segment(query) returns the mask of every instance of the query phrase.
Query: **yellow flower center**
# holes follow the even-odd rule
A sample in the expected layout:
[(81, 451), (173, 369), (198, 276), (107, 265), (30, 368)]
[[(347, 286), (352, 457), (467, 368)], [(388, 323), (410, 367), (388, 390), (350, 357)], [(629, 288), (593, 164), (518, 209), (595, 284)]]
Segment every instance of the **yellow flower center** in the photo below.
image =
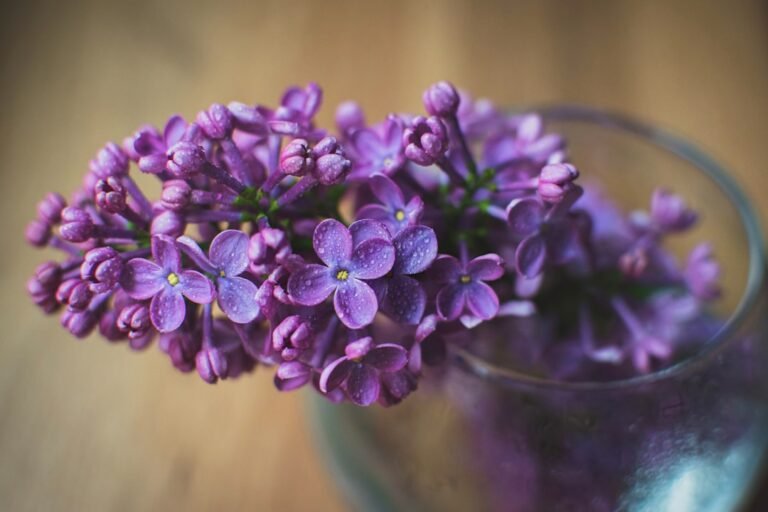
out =
[(345, 281), (347, 280), (349, 276), (349, 272), (343, 269), (338, 271), (336, 275), (336, 279), (341, 281)]
[(397, 210), (395, 213), (395, 219), (398, 221), (403, 221), (405, 218), (405, 213), (401, 210)]
[(180, 281), (179, 276), (174, 273), (169, 273), (167, 277), (167, 282), (173, 286), (176, 286)]
[(460, 282), (464, 284), (467, 284), (471, 282), (471, 278), (470, 276), (465, 274), (460, 277)]
[(226, 274), (224, 270), (220, 270), (219, 275), (221, 277), (225, 277), (226, 275)]
[(393, 163), (393, 159), (388, 157), (384, 159), (383, 164), (385, 168), (389, 168)]

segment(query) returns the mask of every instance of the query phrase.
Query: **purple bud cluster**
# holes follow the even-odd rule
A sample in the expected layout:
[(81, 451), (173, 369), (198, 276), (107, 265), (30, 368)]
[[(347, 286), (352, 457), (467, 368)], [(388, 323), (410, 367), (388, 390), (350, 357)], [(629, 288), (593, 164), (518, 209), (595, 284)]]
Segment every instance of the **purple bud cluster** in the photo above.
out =
[[(561, 317), (564, 344), (573, 349), (568, 369), (583, 361), (615, 366), (629, 362), (635, 372), (647, 372), (674, 357), (678, 327), (719, 294), (719, 267), (707, 243), (694, 248), (685, 268), (678, 268), (661, 246), (664, 238), (692, 228), (697, 218), (679, 197), (661, 189), (654, 193), (649, 213), (624, 215), (594, 190), (578, 186), (579, 171), (568, 159), (564, 138), (547, 132), (539, 115), (503, 116), (486, 100), (475, 101), (443, 81), (424, 92), (425, 115), (394, 115), (370, 125), (358, 104), (346, 101), (336, 112), (336, 135), (317, 127), (314, 119), (323, 99), (318, 85), (288, 88), (276, 108), (239, 103), (213, 104), (190, 121), (173, 115), (162, 130), (143, 125), (120, 145), (110, 142), (96, 153), (82, 187), (68, 201), (56, 193), (45, 196), (25, 234), (30, 245), (61, 250), (65, 259), (40, 265), (27, 286), (33, 301), (47, 313), (61, 311), (61, 324), (78, 338), (97, 330), (111, 342), (125, 341), (133, 350), (144, 349), (155, 341), (179, 371), (196, 372), (206, 383), (236, 377), (259, 366), (275, 367), (275, 387), (287, 391), (310, 385), (333, 401), (349, 400), (359, 405), (395, 405), (415, 389), (426, 365), (440, 364), (451, 345), (463, 342), (476, 326), (504, 316), (550, 319), (573, 294), (560, 290), (580, 290), (576, 318)], [(134, 179), (137, 172), (151, 175), (159, 182), (154, 194), (146, 195)], [(670, 293), (695, 305), (670, 316)], [(654, 293), (633, 293), (641, 287)]]

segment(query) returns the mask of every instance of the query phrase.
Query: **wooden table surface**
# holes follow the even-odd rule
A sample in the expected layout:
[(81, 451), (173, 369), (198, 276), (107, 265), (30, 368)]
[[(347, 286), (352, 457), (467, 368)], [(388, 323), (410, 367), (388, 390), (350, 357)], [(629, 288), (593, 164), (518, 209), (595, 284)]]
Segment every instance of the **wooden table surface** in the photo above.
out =
[(442, 77), (504, 105), (576, 102), (622, 111), (688, 136), (730, 168), (766, 218), (768, 178), (768, 6), (753, 1), (564, 1), (560, 2), (390, 1), (151, 2), (143, 0), (118, 2), (37, 0), (4, 5), (0, 25), (2, 63), (0, 109), (0, 217), (6, 242), (0, 256), (2, 339), (0, 346), (0, 511), (75, 511), (198, 510), (334, 511), (347, 509), (313, 448), (304, 416), (302, 394), (278, 394), (267, 372), (209, 387), (194, 377), (177, 374), (156, 348), (139, 355), (97, 339), (74, 341), (59, 328), (56, 317), (45, 318), (27, 301), (23, 284), (43, 255), (23, 246), (23, 228), (40, 196), (48, 190), (70, 191), (76, 186), (95, 150), (104, 142), (128, 134), (144, 121), (160, 123), (174, 111), (190, 116), (213, 101), (276, 102), (284, 85), (319, 81), (327, 93), (321, 121), (330, 122), (335, 104), (352, 96), (359, 99), (375, 120), (391, 110), (420, 110), (420, 91)]

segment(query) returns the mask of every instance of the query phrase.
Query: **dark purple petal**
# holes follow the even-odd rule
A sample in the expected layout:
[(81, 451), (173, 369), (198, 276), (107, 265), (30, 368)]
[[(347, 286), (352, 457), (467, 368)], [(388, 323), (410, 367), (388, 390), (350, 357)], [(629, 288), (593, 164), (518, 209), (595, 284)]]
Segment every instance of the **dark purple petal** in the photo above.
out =
[(211, 243), (209, 251), (210, 261), (221, 270), (223, 270), (226, 276), (231, 277), (237, 276), (243, 272), (248, 266), (248, 256), (247, 254), (249, 242), (248, 236), (244, 232), (237, 230), (225, 230), (217, 235)]
[(455, 257), (448, 255), (439, 255), (434, 261), (430, 269), (430, 273), (438, 283), (450, 283), (458, 281), (458, 280), (462, 273), (462, 268), (460, 262)]
[(121, 281), (121, 285), (128, 296), (136, 300), (146, 300), (157, 294), (163, 287), (166, 282), (165, 271), (159, 266), (153, 262), (142, 258), (134, 258), (127, 263)]
[(356, 364), (350, 361), (345, 357), (341, 357), (332, 362), (325, 367), (320, 375), (319, 384), (320, 390), (324, 393), (330, 392), (338, 388), (349, 376), (352, 369)]
[(499, 307), (499, 301), (498, 297), (492, 288), (484, 282), (473, 282), (467, 285), (466, 300), (470, 311), (476, 316), (485, 320), (491, 319), (498, 313)]
[(373, 320), (378, 309), (378, 305), (374, 291), (364, 282), (354, 278), (351, 278), (338, 287), (334, 297), (334, 305), (336, 313), (339, 318), (345, 325), (351, 329), (358, 329), (370, 324)]
[(420, 225), (407, 227), (397, 235), (393, 241), (396, 254), (396, 260), (393, 269), (394, 273), (410, 275), (422, 272), (428, 268), (436, 258), (438, 246), (436, 235), (430, 227)]
[(478, 257), (469, 262), (467, 266), (467, 271), (470, 276), (477, 280), (486, 281), (492, 281), (500, 278), (504, 273), (504, 263), (501, 257), (495, 254), (487, 254)]
[(151, 243), (151, 249), (154, 260), (165, 270), (176, 273), (179, 271), (181, 264), (181, 257), (180, 252), (176, 244), (174, 239), (166, 235), (160, 234), (152, 236)]
[(177, 286), (180, 292), (189, 300), (198, 304), (209, 304), (215, 299), (215, 290), (212, 282), (205, 276), (197, 271), (185, 270), (178, 274), (179, 282)]
[(255, 300), (255, 296), (258, 290), (256, 285), (252, 282), (244, 278), (238, 277), (222, 277), (217, 280), (218, 288), (217, 298), (219, 306), (229, 319), (238, 324), (244, 324), (252, 321), (259, 314), (259, 308)]
[(376, 370), (366, 365), (355, 365), (352, 369), (346, 382), (346, 388), (350, 399), (356, 404), (362, 406), (368, 406), (374, 403), (378, 398), (380, 391), (380, 383), (379, 376)]
[(381, 277), (391, 270), (395, 261), (395, 250), (393, 245), (390, 241), (379, 238), (373, 238), (360, 243), (354, 250), (349, 266), (349, 271), (351, 276), (361, 279), (375, 279)]
[(378, 345), (367, 354), (363, 358), (362, 362), (384, 372), (395, 372), (403, 368), (407, 363), (408, 359), (406, 350), (400, 345), (387, 343)]
[(207, 273), (214, 274), (218, 273), (217, 269), (204, 253), (195, 240), (187, 236), (181, 236), (176, 239), (179, 248), (202, 270)]
[(380, 202), (394, 210), (404, 209), (405, 205), (403, 193), (394, 181), (382, 174), (374, 174), (369, 181), (372, 193), (378, 198)]
[(338, 282), (335, 280), (331, 270), (321, 265), (309, 264), (294, 272), (290, 277), (288, 281), (288, 293), (298, 304), (309, 306), (317, 305), (325, 300), (337, 286)]
[(416, 325), (421, 321), (426, 305), (427, 296), (425, 291), (420, 283), (413, 278), (403, 275), (396, 275), (387, 283), (386, 293), (382, 305), (382, 310), (399, 323), (409, 325)]
[(436, 299), (437, 312), (440, 317), (446, 320), (454, 320), (459, 317), (464, 309), (466, 302), (466, 286), (461, 284), (450, 284), (443, 287), (438, 293)]
[(340, 222), (334, 219), (326, 219), (316, 226), (313, 236), (313, 246), (316, 254), (325, 264), (331, 267), (341, 265), (348, 263), (351, 257), (353, 246), (352, 237), (347, 228)]
[(171, 332), (177, 329), (182, 325), (186, 312), (185, 302), (181, 294), (170, 286), (166, 286), (157, 294), (153, 298), (150, 304), (150, 318), (152, 323), (159, 332), (164, 333)]
[(534, 235), (523, 240), (518, 246), (515, 253), (515, 262), (517, 271), (528, 279), (532, 279), (541, 273), (546, 259), (546, 245), (543, 238), (538, 235)]
[(544, 206), (539, 200), (532, 198), (526, 198), (511, 202), (507, 210), (507, 218), (511, 233), (516, 239), (523, 239), (535, 233), (539, 230), (544, 219)]
[[(366, 240), (373, 239), (381, 239), (389, 241), (392, 239), (389, 231), (383, 223), (371, 218), (366, 218), (357, 221), (350, 225), (349, 230), (353, 240), (354, 247), (356, 247)], [(373, 207), (378, 205), (369, 205)]]

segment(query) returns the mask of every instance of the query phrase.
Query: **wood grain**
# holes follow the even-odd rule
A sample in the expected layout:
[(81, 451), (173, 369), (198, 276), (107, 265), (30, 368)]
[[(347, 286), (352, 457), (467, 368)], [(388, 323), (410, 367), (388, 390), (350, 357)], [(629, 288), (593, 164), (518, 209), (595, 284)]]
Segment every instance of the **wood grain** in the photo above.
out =
[(284, 85), (316, 80), (326, 88), (326, 106), (320, 120), (330, 122), (334, 104), (350, 97), (359, 98), (374, 120), (392, 110), (419, 110), (421, 89), (442, 77), (502, 104), (583, 103), (625, 112), (684, 134), (721, 160), (743, 184), (765, 218), (768, 213), (766, 168), (768, 124), (768, 18), (764, 2), (558, 1), (534, 2), (412, 1), (331, 1), (197, 2), (189, 1), (61, 2), (38, 0), (3, 5), (0, 140), (2, 155), (0, 217), (6, 242), (0, 257), (1, 310), (4, 333), (0, 345), (0, 511), (257, 510), (343, 510), (347, 509), (313, 448), (302, 409), (302, 395), (282, 395), (273, 390), (268, 372), (211, 387), (175, 372), (155, 348), (139, 356), (95, 338), (77, 343), (64, 334), (54, 318), (43, 318), (24, 296), (24, 282), (42, 256), (22, 246), (23, 226), (43, 191), (74, 189), (94, 151), (107, 140), (122, 137), (145, 121), (158, 123), (175, 111), (189, 116), (212, 101), (276, 102)]

